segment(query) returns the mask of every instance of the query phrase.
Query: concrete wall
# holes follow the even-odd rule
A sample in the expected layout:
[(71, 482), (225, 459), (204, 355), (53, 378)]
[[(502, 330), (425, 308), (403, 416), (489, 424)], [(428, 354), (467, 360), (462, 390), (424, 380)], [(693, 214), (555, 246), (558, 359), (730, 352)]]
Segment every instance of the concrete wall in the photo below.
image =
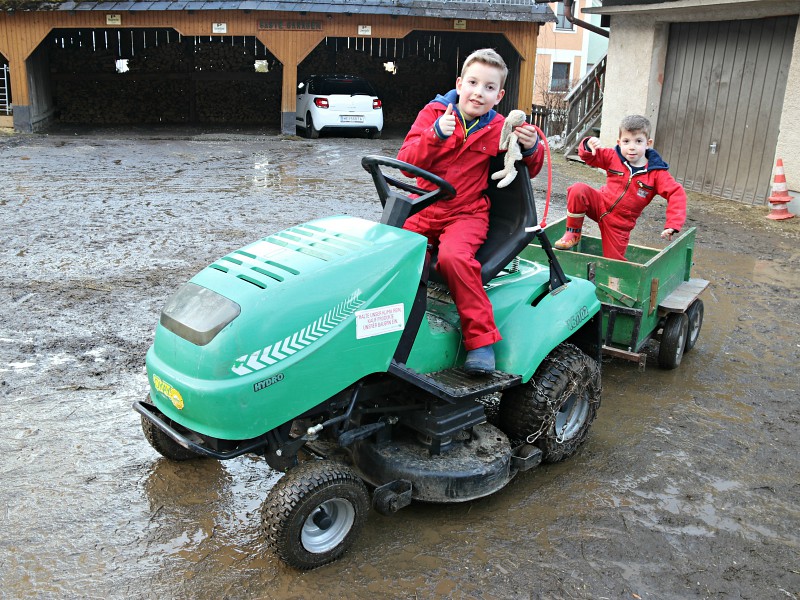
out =
[(649, 17), (625, 15), (612, 21), (612, 31), (609, 42), (600, 137), (604, 145), (613, 146), (618, 138), (618, 126), (623, 117), (630, 114), (640, 114), (649, 118), (653, 126), (651, 137), (655, 136), (666, 54), (668, 27), (665, 23), (653, 23)]
[[(782, 158), (787, 181), (787, 187), (800, 193), (800, 153), (797, 149), (797, 144), (800, 137), (800, 24), (795, 36), (790, 67), (787, 79), (787, 85), (782, 114), (775, 158)], [(792, 205), (800, 213), (800, 202), (796, 200)]]

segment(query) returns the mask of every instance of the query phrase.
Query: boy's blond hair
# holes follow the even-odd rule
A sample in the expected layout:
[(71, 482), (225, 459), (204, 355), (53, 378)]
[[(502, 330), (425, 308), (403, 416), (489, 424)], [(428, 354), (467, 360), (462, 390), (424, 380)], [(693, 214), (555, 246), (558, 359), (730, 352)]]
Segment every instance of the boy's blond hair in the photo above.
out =
[(640, 132), (644, 133), (645, 137), (649, 139), (651, 128), (651, 123), (647, 118), (641, 115), (628, 115), (622, 119), (619, 128), (619, 136), (621, 137), (623, 131), (634, 133)]
[(502, 57), (493, 49), (489, 48), (475, 50), (464, 61), (461, 73), (461, 77), (463, 77), (468, 67), (473, 63), (477, 62), (500, 69), (501, 77), (500, 87), (503, 88), (508, 74), (508, 68)]

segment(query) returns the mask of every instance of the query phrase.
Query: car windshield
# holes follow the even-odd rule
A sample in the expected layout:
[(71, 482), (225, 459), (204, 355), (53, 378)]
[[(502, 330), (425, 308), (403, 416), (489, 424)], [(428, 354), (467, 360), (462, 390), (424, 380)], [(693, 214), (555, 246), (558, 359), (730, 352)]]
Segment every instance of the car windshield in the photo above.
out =
[(374, 90), (370, 84), (365, 80), (355, 79), (327, 79), (314, 82), (311, 92), (320, 95), (376, 95)]

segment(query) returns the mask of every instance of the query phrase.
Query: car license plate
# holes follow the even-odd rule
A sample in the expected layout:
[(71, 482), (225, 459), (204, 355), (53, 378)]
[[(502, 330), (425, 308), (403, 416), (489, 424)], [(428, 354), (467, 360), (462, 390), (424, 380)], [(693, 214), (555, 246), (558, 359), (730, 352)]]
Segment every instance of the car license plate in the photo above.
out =
[(361, 115), (340, 115), (340, 122), (346, 123), (344, 122), (351, 123), (363, 123), (364, 117)]

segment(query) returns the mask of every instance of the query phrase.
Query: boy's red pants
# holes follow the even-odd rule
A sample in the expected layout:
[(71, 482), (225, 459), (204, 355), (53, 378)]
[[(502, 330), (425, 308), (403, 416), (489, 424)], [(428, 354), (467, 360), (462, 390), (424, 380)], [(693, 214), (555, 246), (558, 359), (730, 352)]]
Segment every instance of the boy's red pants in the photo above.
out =
[(623, 216), (619, 210), (608, 213), (601, 220), (600, 218), (613, 204), (614, 198), (609, 199), (601, 192), (584, 183), (575, 183), (567, 189), (567, 211), (571, 213), (584, 213), (590, 218), (598, 223), (601, 234), (603, 256), (612, 259), (625, 260), (625, 254), (630, 238), (630, 233), (636, 222), (635, 218)]
[(483, 287), (481, 276), (481, 265), (475, 258), (475, 254), (485, 239), (488, 229), (488, 211), (483, 211), (478, 213), (440, 218), (428, 218), (419, 213), (409, 218), (404, 225), (405, 229), (424, 235), (434, 247), (438, 247), (438, 256), (437, 269), (447, 284), (453, 298), (460, 317), (465, 347), (468, 351), (492, 344), (502, 339), (494, 320), (492, 306)]

